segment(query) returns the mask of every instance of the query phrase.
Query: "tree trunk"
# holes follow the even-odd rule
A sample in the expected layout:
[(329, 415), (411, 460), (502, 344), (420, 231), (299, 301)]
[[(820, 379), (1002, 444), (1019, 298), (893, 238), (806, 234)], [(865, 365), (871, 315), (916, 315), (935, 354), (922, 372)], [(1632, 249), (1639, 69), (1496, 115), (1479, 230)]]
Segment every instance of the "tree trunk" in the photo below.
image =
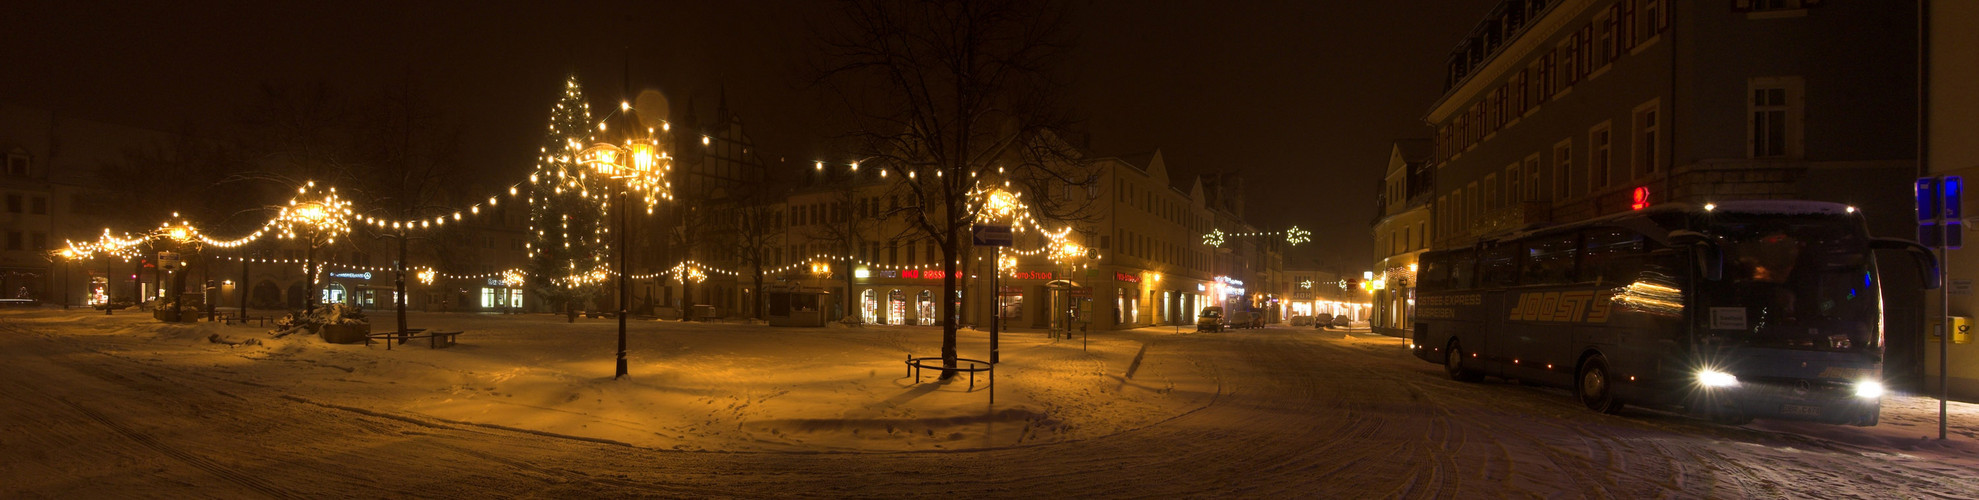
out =
[(395, 275), (395, 301), (397, 332), (408, 332), (407, 311), (407, 296), (405, 280), (406, 265), (408, 254), (408, 246), (405, 232), (401, 230), (398, 235), (398, 256)]
[(754, 289), (751, 302), (752, 317), (760, 320), (764, 318), (763, 311), (764, 279), (762, 265), (762, 260), (759, 258), (754, 261)]
[(943, 249), (944, 293), (941, 299), (942, 305), (940, 309), (943, 313), (943, 332), (942, 355), (944, 369), (940, 378), (944, 380), (954, 377), (958, 373), (953, 370), (957, 365), (957, 329), (954, 298), (958, 289), (957, 262), (957, 232), (958, 224), (953, 215), (955, 202), (954, 197), (944, 197), (943, 203), (946, 215), (944, 224), (948, 227), (942, 243)]
[(312, 240), (306, 252), (305, 282), (304, 313), (307, 314), (313, 313), (316, 305), (316, 300), (315, 277), (316, 273), (315, 246)]

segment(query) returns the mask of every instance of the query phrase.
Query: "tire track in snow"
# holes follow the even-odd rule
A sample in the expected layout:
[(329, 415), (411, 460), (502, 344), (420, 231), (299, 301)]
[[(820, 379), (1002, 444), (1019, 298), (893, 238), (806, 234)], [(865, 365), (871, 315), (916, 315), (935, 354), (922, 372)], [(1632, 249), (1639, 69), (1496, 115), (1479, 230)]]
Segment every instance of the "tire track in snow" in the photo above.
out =
[(148, 433), (137, 430), (107, 417), (91, 409), (64, 398), (55, 398), (83, 415), (121, 435), (148, 448), (217, 477), (242, 486), (272, 498), (303, 498), (267, 482), (256, 476), (238, 471), (230, 467), (182, 450), (159, 441)]

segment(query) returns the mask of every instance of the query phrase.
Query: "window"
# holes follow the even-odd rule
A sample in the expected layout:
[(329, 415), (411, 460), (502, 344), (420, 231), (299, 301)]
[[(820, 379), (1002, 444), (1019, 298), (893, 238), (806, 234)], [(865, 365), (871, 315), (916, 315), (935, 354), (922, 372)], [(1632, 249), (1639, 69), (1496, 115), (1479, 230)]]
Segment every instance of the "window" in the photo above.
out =
[(1611, 131), (1609, 122), (1603, 122), (1592, 129), (1589, 136), (1590, 144), (1589, 178), (1590, 186), (1589, 192), (1596, 192), (1610, 185), (1612, 168), (1611, 154)]
[(49, 249), (47, 243), (47, 235), (42, 232), (33, 232), (31, 235), (31, 249), (35, 251), (46, 251)]
[(1423, 256), (1417, 277), (1418, 286), (1427, 291), (1434, 291), (1448, 288), (1449, 282), (1450, 254), (1432, 254)]
[(1644, 238), (1633, 231), (1609, 228), (1589, 230), (1585, 232), (1583, 275), (1589, 280), (1604, 284), (1620, 284), (1634, 281), (1641, 267), (1645, 246)]
[(1489, 212), (1500, 206), (1499, 195), (1496, 189), (1499, 187), (1497, 175), (1493, 173), (1485, 176), (1481, 190), (1480, 203), (1482, 212)]
[(1557, 91), (1554, 68), (1557, 54), (1553, 51), (1549, 51), (1543, 55), (1535, 66), (1534, 86), (1535, 94), (1534, 104), (1539, 104), (1552, 97)]
[(10, 213), (21, 213), (22, 211), (23, 199), (21, 195), (11, 193), (6, 195), (6, 199), (7, 211)]
[(1573, 283), (1575, 278), (1575, 263), (1577, 251), (1577, 235), (1572, 234), (1537, 237), (1524, 243), (1525, 266), (1520, 282), (1527, 285), (1549, 285)]
[(1538, 154), (1528, 156), (1524, 160), (1524, 168), (1525, 172), (1523, 178), (1525, 185), (1524, 190), (1524, 201), (1540, 201), (1544, 198), (1543, 185), (1541, 181), (1541, 172), (1542, 164)]
[(1802, 111), (1800, 102), (1801, 80), (1797, 77), (1753, 78), (1749, 83), (1748, 104), (1749, 153), (1751, 158), (1789, 158), (1798, 157), (1800, 152), (1800, 120)]
[(1570, 180), (1573, 174), (1571, 139), (1556, 143), (1553, 149), (1555, 200), (1566, 200), (1572, 196)]
[(1475, 286), (1475, 266), (1477, 257), (1474, 251), (1466, 250), (1454, 253), (1451, 257), (1448, 286), (1455, 290), (1469, 289)]
[(18, 231), (9, 231), (7, 235), (6, 249), (11, 251), (18, 250), (22, 250), (23, 242), (22, 233)]
[(1660, 171), (1659, 138), (1658, 101), (1651, 101), (1636, 108), (1633, 113), (1633, 125), (1634, 133), (1631, 146), (1635, 175), (1639, 177), (1654, 174)]
[(1616, 57), (1615, 46), (1616, 37), (1614, 32), (1617, 19), (1612, 15), (1613, 9), (1612, 5), (1608, 12), (1601, 15), (1593, 21), (1594, 39), (1592, 46), (1593, 54), (1589, 65), (1590, 69), (1597, 68), (1605, 68)]
[(25, 176), (29, 175), (30, 167), (30, 161), (28, 156), (23, 154), (13, 154), (8, 156), (7, 167), (7, 174), (11, 176)]
[(1666, 10), (1662, 8), (1662, 0), (1641, 0), (1642, 3), (1638, 20), (1640, 28), (1636, 34), (1641, 43), (1647, 43), (1667, 28)]
[(30, 201), (30, 213), (37, 215), (46, 215), (48, 212), (48, 201), (46, 197), (42, 196), (34, 196)]
[(1477, 288), (1500, 288), (1517, 284), (1518, 272), (1518, 246), (1507, 244), (1485, 249), (1480, 257)]
[(1577, 64), (1579, 59), (1578, 52), (1578, 34), (1572, 35), (1557, 48), (1558, 58), (1558, 67), (1555, 77), (1554, 94), (1563, 93), (1569, 90), (1578, 79)]
[(1526, 200), (1527, 195), (1521, 191), (1523, 185), (1520, 181), (1521, 168), (1517, 162), (1507, 166), (1505, 170), (1504, 187), (1504, 205), (1510, 206)]

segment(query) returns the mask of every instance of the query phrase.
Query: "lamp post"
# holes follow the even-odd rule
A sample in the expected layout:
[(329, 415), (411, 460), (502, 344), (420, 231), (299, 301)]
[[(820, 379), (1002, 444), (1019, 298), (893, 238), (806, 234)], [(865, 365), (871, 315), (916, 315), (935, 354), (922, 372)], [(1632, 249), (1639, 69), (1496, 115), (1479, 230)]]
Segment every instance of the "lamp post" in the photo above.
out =
[[(1004, 311), (1001, 303), (1000, 278), (1005, 268), (1001, 247), (997, 247), (994, 254), (995, 259), (992, 273), (990, 294), (992, 315), (990, 337), (990, 363), (994, 365), (1000, 363), (1000, 321)], [(983, 214), (993, 221), (1007, 220), (1016, 211), (1018, 204), (1014, 195), (1001, 189), (997, 189), (988, 193), (984, 205)]]
[[(627, 357), (627, 318), (629, 311), (630, 274), (628, 263), (629, 193), (636, 190), (643, 193), (649, 208), (660, 198), (670, 196), (664, 174), (672, 166), (670, 157), (659, 150), (656, 130), (648, 127), (644, 136), (626, 138), (622, 145), (603, 142), (592, 145), (579, 153), (581, 163), (618, 182), (614, 183), (617, 216), (615, 220), (618, 244), (611, 250), (618, 256), (616, 270), (618, 313), (618, 339), (614, 379), (628, 376)], [(629, 103), (621, 102), (621, 112), (630, 119), (633, 111)], [(621, 128), (637, 132), (639, 128), (636, 121), (628, 119), (629, 125)], [(607, 126), (600, 124), (600, 132), (608, 130)]]

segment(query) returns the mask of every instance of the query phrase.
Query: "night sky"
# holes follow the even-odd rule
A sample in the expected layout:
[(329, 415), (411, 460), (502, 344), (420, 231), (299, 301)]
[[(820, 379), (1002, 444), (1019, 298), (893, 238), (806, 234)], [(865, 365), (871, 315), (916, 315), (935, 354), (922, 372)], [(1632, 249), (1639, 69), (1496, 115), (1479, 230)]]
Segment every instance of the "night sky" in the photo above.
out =
[[(831, 15), (829, 2), (548, 3), (517, 6), (498, 2), (322, 2), (298, 4), (180, 2), (147, 5), (76, 2), (17, 2), (0, 19), (0, 99), (69, 116), (165, 130), (225, 136), (263, 83), (299, 84), (319, 82), (352, 94), (412, 80), (465, 125), (464, 157), (490, 176), (519, 177), (529, 169), (549, 110), (565, 74), (575, 70), (597, 107), (618, 99), (629, 49), (633, 86), (663, 90), (673, 102), (675, 120), (684, 117), (684, 100), (693, 102), (702, 120), (713, 119), (717, 97), (723, 92), (763, 150), (801, 165), (833, 158), (825, 148), (834, 121), (821, 91), (807, 85), (811, 18)], [(1071, 29), (1078, 41), (1063, 67), (1072, 106), (1100, 155), (1124, 155), (1161, 149), (1175, 178), (1213, 170), (1240, 171), (1246, 176), (1247, 218), (1264, 230), (1296, 224), (1314, 231), (1316, 243), (1294, 253), (1287, 266), (1322, 264), (1352, 272), (1368, 266), (1374, 254), (1368, 233), (1377, 181), (1394, 138), (1427, 136), (1420, 119), (1440, 93), (1444, 56), (1496, 0), (1336, 0), (1300, 2), (1075, 2)]]

